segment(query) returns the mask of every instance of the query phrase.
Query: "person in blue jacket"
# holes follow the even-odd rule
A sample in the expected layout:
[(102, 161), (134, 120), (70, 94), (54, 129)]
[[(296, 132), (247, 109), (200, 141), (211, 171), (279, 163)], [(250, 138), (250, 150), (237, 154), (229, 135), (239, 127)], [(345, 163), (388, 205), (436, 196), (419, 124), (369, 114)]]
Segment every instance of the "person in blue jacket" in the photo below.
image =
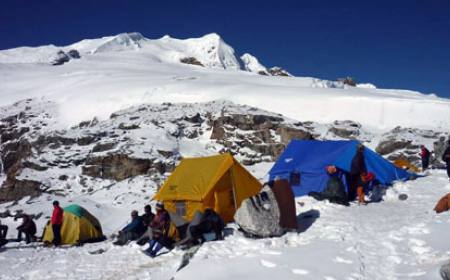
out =
[(139, 238), (146, 230), (146, 228), (141, 217), (138, 215), (138, 211), (134, 210), (131, 213), (131, 222), (124, 227), (119, 233), (118, 240), (113, 244), (118, 245), (124, 245), (129, 241), (135, 240)]

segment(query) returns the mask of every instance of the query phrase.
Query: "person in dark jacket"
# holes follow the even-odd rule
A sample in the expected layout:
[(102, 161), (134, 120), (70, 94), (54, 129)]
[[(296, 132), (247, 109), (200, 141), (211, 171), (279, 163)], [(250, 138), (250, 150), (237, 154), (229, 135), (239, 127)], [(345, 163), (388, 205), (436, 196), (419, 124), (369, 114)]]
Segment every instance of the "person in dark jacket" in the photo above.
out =
[(156, 205), (156, 214), (150, 226), (152, 229), (153, 238), (149, 242), (149, 248), (145, 251), (150, 257), (155, 257), (158, 252), (164, 247), (169, 248), (167, 249), (172, 249), (173, 245), (173, 241), (169, 239), (170, 220), (170, 216), (164, 206), (163, 202), (158, 202)]
[(326, 187), (322, 193), (315, 192), (311, 192), (308, 194), (318, 200), (328, 199), (331, 203), (335, 203), (347, 206), (349, 205), (347, 194), (345, 187), (342, 181), (342, 173), (334, 166), (328, 166), (326, 169), (327, 173), (329, 176)]
[(365, 199), (361, 194), (365, 193), (362, 191), (363, 187), (362, 177), (361, 176), (367, 173), (367, 168), (365, 163), (364, 152), (364, 147), (362, 144), (358, 144), (356, 153), (353, 158), (351, 163), (351, 167), (349, 177), (348, 196), (349, 202), (355, 199), (359, 192), (358, 200), (360, 203)]
[(58, 201), (54, 201), (53, 204), (54, 209), (51, 218), (51, 223), (54, 237), (52, 242), (55, 246), (59, 246), (61, 243), (61, 227), (62, 227), (64, 211), (63, 210), (60, 206)]
[[(201, 242), (216, 240), (223, 240), (223, 229), (225, 228), (225, 224), (222, 218), (211, 208), (207, 208), (204, 212), (201, 219), (199, 224), (195, 226), (190, 228), (190, 232), (193, 240), (201, 240)], [(204, 237), (210, 235), (211, 235), (210, 240)]]
[(8, 226), (4, 225), (1, 224), (1, 219), (0, 222), (0, 240), (6, 240), (6, 238), (8, 230)]
[(429, 150), (423, 145), (420, 146), (421, 150), (421, 153), (420, 153), (422, 165), (422, 171), (424, 171), (428, 168), (430, 160), (430, 156), (431, 154)]
[(448, 141), (448, 145), (442, 157), (442, 159), (446, 164), (447, 174), (450, 180), (450, 138)]
[(30, 216), (26, 215), (23, 215), (22, 218), (23, 219), (22, 223), (18, 228), (17, 226), (18, 233), (17, 242), (21, 242), (22, 240), (22, 234), (25, 234), (25, 239), (27, 244), (28, 244), (36, 239), (35, 236), (37, 230), (36, 229), (36, 225)]
[(145, 227), (149, 227), (151, 224), (155, 216), (155, 215), (152, 211), (152, 209), (150, 205), (146, 205), (144, 208), (144, 213), (141, 217), (144, 225)]
[(131, 222), (124, 227), (119, 233), (118, 240), (112, 244), (117, 245), (124, 245), (129, 241), (135, 240), (139, 238), (145, 231), (146, 229), (143, 222), (142, 218), (138, 215), (138, 211), (134, 210), (131, 213)]

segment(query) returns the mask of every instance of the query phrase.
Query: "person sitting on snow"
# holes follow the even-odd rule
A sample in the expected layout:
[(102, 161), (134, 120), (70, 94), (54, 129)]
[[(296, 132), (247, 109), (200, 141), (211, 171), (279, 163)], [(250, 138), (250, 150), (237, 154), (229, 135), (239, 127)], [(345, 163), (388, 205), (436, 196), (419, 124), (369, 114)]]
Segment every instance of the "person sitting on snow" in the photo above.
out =
[(27, 244), (28, 244), (36, 239), (35, 235), (37, 231), (36, 229), (36, 225), (30, 216), (26, 215), (22, 215), (22, 223), (18, 228), (17, 226), (18, 233), (17, 242), (21, 242), (22, 240), (22, 234), (25, 234), (25, 239)]
[(117, 245), (124, 245), (129, 241), (135, 240), (139, 238), (145, 231), (146, 229), (143, 222), (141, 217), (138, 215), (138, 211), (134, 210), (131, 213), (131, 222), (127, 225), (120, 231), (119, 232), (118, 240), (112, 244)]
[(143, 223), (146, 230), (136, 242), (141, 246), (145, 244), (151, 239), (153, 238), (153, 232), (152, 234), (151, 224), (155, 216), (150, 205), (146, 205), (144, 208), (144, 213), (141, 217)]
[(144, 213), (141, 217), (144, 225), (145, 227), (149, 227), (151, 224), (155, 216), (155, 215), (152, 211), (152, 209), (150, 205), (146, 205), (144, 208)]
[(329, 177), (326, 187), (322, 193), (315, 192), (311, 192), (308, 194), (318, 200), (328, 199), (331, 203), (335, 203), (347, 206), (349, 206), (348, 198), (347, 195), (344, 184), (342, 182), (342, 173), (334, 166), (326, 166), (326, 170)]
[(172, 240), (168, 237), (170, 226), (170, 216), (166, 209), (165, 210), (164, 205), (161, 201), (156, 204), (156, 214), (150, 226), (152, 230), (152, 238), (149, 242), (149, 248), (145, 251), (150, 257), (155, 257), (158, 252), (164, 247), (172, 250), (173, 244)]
[(222, 218), (211, 208), (207, 208), (204, 212), (198, 225), (189, 228), (191, 236), (194, 241), (199, 241), (202, 243), (208, 241), (219, 240), (223, 240), (223, 231), (225, 224)]

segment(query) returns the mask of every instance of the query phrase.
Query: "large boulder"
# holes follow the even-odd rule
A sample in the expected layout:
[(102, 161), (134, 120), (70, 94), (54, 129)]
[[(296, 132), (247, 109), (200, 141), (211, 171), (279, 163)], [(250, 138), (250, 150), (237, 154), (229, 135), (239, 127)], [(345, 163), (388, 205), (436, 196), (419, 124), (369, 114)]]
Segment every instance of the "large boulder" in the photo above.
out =
[(440, 274), (443, 280), (450, 280), (450, 262), (448, 263), (447, 263), (441, 266), (440, 270)]
[(258, 237), (267, 237), (280, 236), (284, 233), (284, 229), (280, 225), (280, 210), (275, 195), (269, 186), (265, 186), (260, 193), (255, 196), (245, 199), (235, 214), (234, 219), (235, 221), (244, 232), (251, 236)]

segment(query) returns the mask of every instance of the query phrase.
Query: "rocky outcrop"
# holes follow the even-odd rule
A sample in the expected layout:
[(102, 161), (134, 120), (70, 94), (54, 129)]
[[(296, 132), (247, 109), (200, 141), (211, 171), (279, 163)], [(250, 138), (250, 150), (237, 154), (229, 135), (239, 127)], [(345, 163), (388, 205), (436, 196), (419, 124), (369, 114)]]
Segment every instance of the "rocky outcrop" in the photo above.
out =
[[(230, 152), (245, 166), (265, 161), (270, 162), (275, 161), (292, 139), (356, 139), (366, 143), (374, 137), (357, 123), (352, 121), (336, 121), (331, 124), (320, 124), (312, 122), (296, 122), (279, 115), (248, 106), (237, 105), (224, 101), (218, 101), (199, 104), (175, 104), (169, 103), (149, 105), (142, 105), (113, 113), (110, 119), (101, 121), (94, 119), (80, 123), (68, 129), (58, 130), (52, 129), (57, 111), (54, 103), (26, 100), (5, 108), (0, 107), (0, 145), (1, 171), (6, 175), (0, 193), (0, 200), (17, 200), (27, 196), (35, 196), (42, 192), (55, 193), (63, 195), (85, 193), (89, 193), (99, 188), (120, 185), (120, 181), (131, 180), (137, 176), (147, 185), (160, 184), (175, 167), (186, 148), (190, 151), (202, 150), (209, 153)], [(418, 160), (418, 145), (416, 134), (430, 141), (435, 140), (436, 145), (442, 148), (443, 140), (436, 136), (448, 136), (431, 131), (397, 128), (383, 136), (376, 150), (390, 159), (405, 157), (413, 162)]]
[(195, 65), (204, 67), (204, 65), (194, 57), (187, 57), (180, 59), (180, 61), (181, 63)]
[(360, 136), (360, 132), (361, 126), (360, 124), (350, 120), (346, 120), (344, 121), (335, 121), (332, 126), (329, 130), (329, 132), (339, 137), (347, 139), (356, 139)]
[(78, 51), (74, 49), (70, 50), (66, 53), (65, 51), (61, 50), (58, 51), (55, 56), (51, 62), (51, 65), (55, 66), (62, 65), (65, 63), (69, 62), (72, 59), (78, 59), (81, 57)]
[(410, 147), (416, 147), (412, 145), (411, 141), (397, 140), (392, 139), (394, 140), (385, 140), (379, 143), (377, 147), (376, 148), (376, 152), (377, 152), (382, 155), (386, 155), (398, 150), (403, 149)]
[(92, 177), (96, 177), (104, 179), (112, 179), (117, 181), (121, 181), (131, 177), (146, 174), (148, 170), (152, 167), (152, 161), (147, 159), (142, 159), (132, 158), (127, 155), (121, 154), (114, 154), (100, 157), (91, 157), (86, 160), (86, 165), (82, 167), (82, 174), (87, 175)]
[(288, 126), (282, 117), (263, 115), (232, 114), (219, 117), (211, 121), (212, 130), (211, 139), (216, 140), (224, 146), (224, 150), (236, 155), (241, 155), (243, 163), (248, 165), (267, 160), (275, 160), (281, 153), (286, 145), (293, 139), (313, 139), (312, 134), (304, 127)]
[(293, 76), (290, 73), (280, 67), (274, 66), (276, 67), (269, 68), (268, 71), (271, 76), (282, 76), (286, 77)]

